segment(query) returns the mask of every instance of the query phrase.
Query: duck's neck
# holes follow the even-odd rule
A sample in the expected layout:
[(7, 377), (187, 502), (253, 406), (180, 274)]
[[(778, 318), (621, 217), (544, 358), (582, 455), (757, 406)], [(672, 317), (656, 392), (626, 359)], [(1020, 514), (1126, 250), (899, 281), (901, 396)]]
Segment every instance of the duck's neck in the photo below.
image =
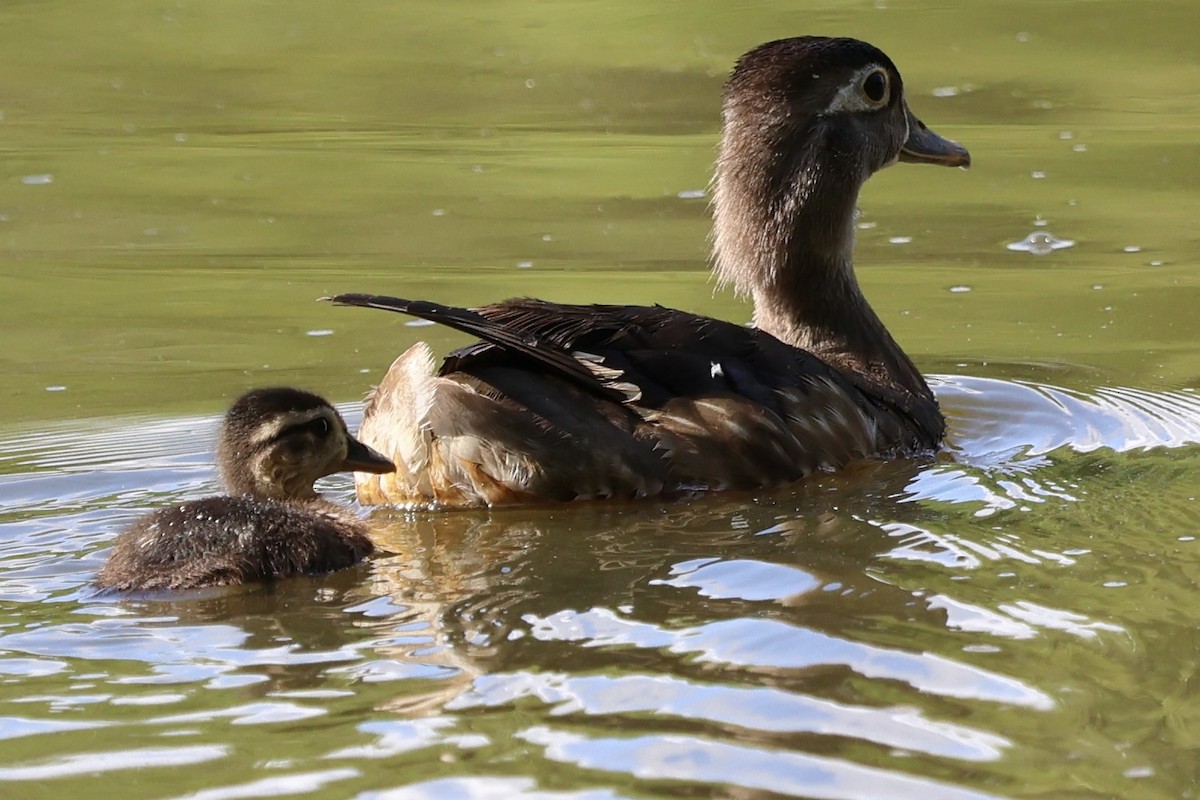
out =
[(754, 299), (754, 325), (787, 343), (813, 353), (832, 366), (920, 396), (931, 396), (923, 378), (883, 325), (862, 294), (852, 268), (855, 210), (859, 188), (867, 176), (838, 170), (846, 164), (826, 166), (811, 153), (801, 153), (792, 164), (778, 164), (778, 154), (761, 153), (758, 162), (774, 168), (752, 169), (756, 159), (746, 159), (747, 151), (731, 152), (733, 142), (724, 142), (714, 184), (714, 268), (719, 279)]

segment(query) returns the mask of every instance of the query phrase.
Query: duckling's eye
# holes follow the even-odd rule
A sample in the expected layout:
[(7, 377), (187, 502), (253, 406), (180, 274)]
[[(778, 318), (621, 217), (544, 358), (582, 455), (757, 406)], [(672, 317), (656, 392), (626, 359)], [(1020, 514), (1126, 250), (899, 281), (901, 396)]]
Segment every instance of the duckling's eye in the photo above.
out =
[(303, 423), (296, 424), (286, 429), (281, 433), (281, 437), (290, 437), (308, 434), (320, 438), (329, 435), (331, 428), (329, 420), (322, 416)]
[(886, 73), (881, 70), (877, 70), (872, 72), (863, 80), (862, 89), (865, 96), (872, 102), (878, 104), (883, 103), (887, 96), (888, 82)]

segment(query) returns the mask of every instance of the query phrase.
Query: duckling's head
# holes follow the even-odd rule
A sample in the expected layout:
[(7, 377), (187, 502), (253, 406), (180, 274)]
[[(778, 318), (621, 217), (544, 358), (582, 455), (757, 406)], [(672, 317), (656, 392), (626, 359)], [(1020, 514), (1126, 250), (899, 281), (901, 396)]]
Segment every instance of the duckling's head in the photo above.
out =
[(217, 458), (222, 479), (231, 494), (282, 500), (311, 498), (316, 496), (313, 485), (319, 478), (341, 471), (390, 472), (396, 468), (389, 460), (351, 436), (343, 419), (333, 406), (317, 395), (293, 388), (276, 387), (251, 390), (238, 398), (226, 414), (218, 433)]
[(853, 216), (859, 189), (871, 174), (898, 161), (968, 167), (971, 158), (965, 148), (932, 132), (909, 110), (899, 72), (887, 55), (868, 43), (848, 38), (800, 37), (766, 43), (741, 56), (726, 84), (723, 109), (723, 133), (714, 181), (714, 259), (718, 277), (753, 295), (805, 258), (848, 269), (853, 241)]

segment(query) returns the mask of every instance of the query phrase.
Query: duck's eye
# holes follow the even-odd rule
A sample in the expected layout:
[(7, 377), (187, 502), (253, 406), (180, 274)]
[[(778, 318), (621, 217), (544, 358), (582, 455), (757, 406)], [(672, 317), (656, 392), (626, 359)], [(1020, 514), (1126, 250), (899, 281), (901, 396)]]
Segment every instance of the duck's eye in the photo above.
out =
[(863, 80), (862, 89), (865, 96), (872, 102), (878, 104), (883, 103), (887, 96), (888, 82), (886, 73), (881, 70), (878, 70), (871, 73)]
[(318, 436), (324, 436), (329, 434), (331, 429), (328, 419), (324, 417), (318, 417), (312, 424), (312, 428)]

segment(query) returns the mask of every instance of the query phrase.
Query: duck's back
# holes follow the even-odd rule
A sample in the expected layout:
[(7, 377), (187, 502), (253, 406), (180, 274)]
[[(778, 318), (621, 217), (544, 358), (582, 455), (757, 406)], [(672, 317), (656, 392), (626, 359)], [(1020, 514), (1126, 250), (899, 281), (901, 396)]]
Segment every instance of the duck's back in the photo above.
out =
[(171, 590), (230, 585), (329, 571), (350, 566), (374, 551), (362, 523), (347, 512), (322, 502), (292, 504), (242, 497), (222, 496), (193, 501), (161, 509), (142, 517), (119, 535), (108, 560), (95, 581), (98, 588), (125, 591)]
[(935, 448), (941, 433), (941, 418), (933, 398), (834, 369), (828, 364), (761, 331), (660, 307), (561, 305), (520, 299), (472, 311), (425, 303), (373, 297), (373, 305), (425, 317), (480, 336), (483, 341), (451, 353), (437, 369), (430, 348), (420, 343), (399, 357), (367, 403), (360, 438), (395, 459), (398, 469), (390, 475), (357, 475), (362, 501), (447, 506), (502, 505), (537, 501), (644, 496), (688, 488), (749, 488), (777, 485), (863, 457), (905, 455)]

